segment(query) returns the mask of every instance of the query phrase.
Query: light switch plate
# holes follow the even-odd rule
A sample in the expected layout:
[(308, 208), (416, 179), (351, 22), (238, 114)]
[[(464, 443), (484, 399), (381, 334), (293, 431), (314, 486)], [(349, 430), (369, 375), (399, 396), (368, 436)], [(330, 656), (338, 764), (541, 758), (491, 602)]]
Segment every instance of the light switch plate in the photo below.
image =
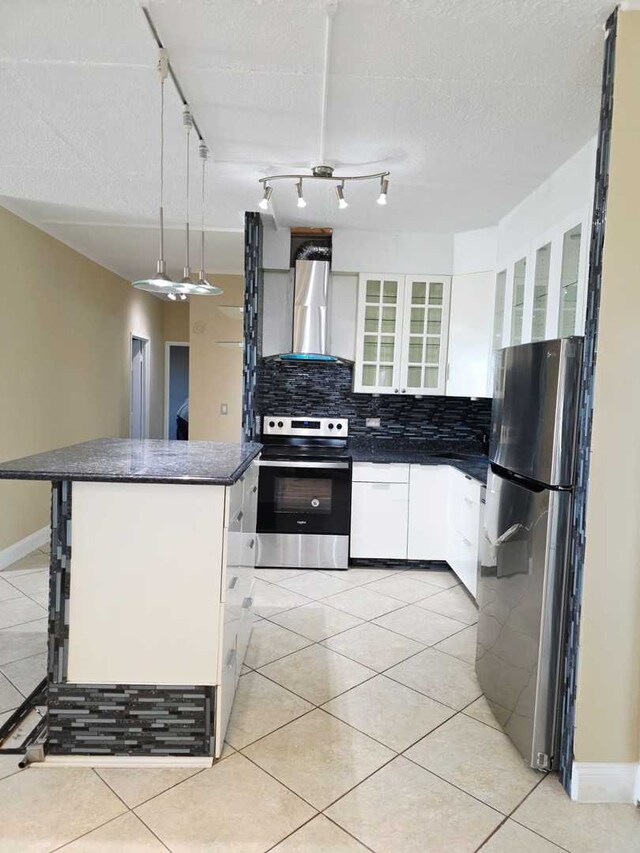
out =
[(366, 418), (366, 427), (373, 428), (380, 428), (381, 424), (381, 420), (379, 417)]

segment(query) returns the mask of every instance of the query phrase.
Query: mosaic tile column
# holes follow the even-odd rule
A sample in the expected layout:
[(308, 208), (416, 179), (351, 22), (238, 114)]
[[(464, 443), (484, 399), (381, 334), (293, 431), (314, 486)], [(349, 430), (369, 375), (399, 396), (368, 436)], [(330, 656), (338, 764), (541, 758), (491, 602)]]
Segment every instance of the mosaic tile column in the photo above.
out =
[(262, 261), (262, 250), (263, 230), (260, 214), (253, 212), (245, 212), (245, 278), (244, 301), (244, 342), (243, 365), (243, 407), (242, 424), (243, 440), (248, 441), (254, 440), (256, 433), (256, 419), (255, 398), (257, 365), (261, 356), (262, 344), (261, 316), (263, 284)]
[(569, 598), (566, 641), (564, 697), (562, 711), (560, 757), (560, 775), (563, 786), (570, 793), (574, 735), (578, 653), (585, 543), (586, 511), (590, 456), (594, 382), (597, 351), (598, 323), (602, 277), (602, 261), (605, 231), (609, 168), (610, 140), (612, 120), (617, 11), (607, 20), (606, 29), (600, 118), (596, 166), (594, 204), (590, 248), (584, 350), (581, 378), (581, 401), (578, 426), (576, 478), (569, 571)]

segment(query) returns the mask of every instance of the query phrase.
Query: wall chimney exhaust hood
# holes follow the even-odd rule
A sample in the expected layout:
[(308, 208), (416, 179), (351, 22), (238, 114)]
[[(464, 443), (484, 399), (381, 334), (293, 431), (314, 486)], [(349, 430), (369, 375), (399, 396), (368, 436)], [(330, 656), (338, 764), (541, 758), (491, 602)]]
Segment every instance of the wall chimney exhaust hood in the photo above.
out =
[(331, 250), (327, 247), (308, 243), (300, 247), (296, 254), (294, 284), (293, 340), (292, 352), (280, 355), (281, 359), (292, 361), (319, 361), (334, 362), (339, 360), (327, 352), (328, 298)]

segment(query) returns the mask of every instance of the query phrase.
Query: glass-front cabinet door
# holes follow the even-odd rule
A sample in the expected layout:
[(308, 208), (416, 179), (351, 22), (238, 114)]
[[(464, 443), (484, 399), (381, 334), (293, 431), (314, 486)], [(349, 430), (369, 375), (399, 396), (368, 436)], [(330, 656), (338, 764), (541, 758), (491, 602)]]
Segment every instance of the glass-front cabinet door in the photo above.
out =
[(531, 341), (534, 342), (546, 339), (546, 323), (549, 292), (551, 242), (537, 248), (535, 260), (533, 301), (531, 329)]
[(399, 386), (400, 364), (400, 353), (402, 330), (402, 304), (404, 276), (390, 275), (362, 274), (360, 278), (358, 314), (358, 330), (354, 388), (355, 392), (384, 393), (392, 393)]
[(496, 277), (496, 283), (493, 324), (493, 338), (492, 349), (495, 350), (502, 348), (503, 344), (504, 318), (507, 270), (501, 270)]
[(406, 276), (404, 291), (404, 314), (402, 360), (399, 392), (415, 395), (434, 394), (444, 394), (445, 388), (450, 292), (450, 277), (428, 277)]
[(522, 342), (526, 273), (526, 257), (516, 262), (514, 266), (513, 279), (513, 295), (511, 323), (510, 345), (517, 345)]
[(361, 274), (359, 283), (358, 328), (354, 377), (354, 391), (359, 393), (424, 395), (445, 393), (445, 387), (451, 281), (450, 276), (420, 276)]
[(562, 337), (574, 335), (576, 330), (577, 303), (578, 297), (578, 287), (582, 226), (579, 224), (563, 234), (562, 259), (560, 289), (560, 299), (558, 336)]

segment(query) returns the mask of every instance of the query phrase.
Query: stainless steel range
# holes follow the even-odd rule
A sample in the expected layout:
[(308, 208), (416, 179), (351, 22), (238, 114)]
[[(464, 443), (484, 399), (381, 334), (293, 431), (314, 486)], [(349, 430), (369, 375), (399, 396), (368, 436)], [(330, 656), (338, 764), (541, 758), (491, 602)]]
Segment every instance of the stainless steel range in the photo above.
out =
[(323, 569), (348, 569), (351, 492), (351, 460), (347, 451), (348, 419), (299, 417), (265, 416), (263, 420), (262, 440), (264, 447), (261, 458), (258, 503), (257, 538), (258, 544), (257, 565), (263, 567)]

